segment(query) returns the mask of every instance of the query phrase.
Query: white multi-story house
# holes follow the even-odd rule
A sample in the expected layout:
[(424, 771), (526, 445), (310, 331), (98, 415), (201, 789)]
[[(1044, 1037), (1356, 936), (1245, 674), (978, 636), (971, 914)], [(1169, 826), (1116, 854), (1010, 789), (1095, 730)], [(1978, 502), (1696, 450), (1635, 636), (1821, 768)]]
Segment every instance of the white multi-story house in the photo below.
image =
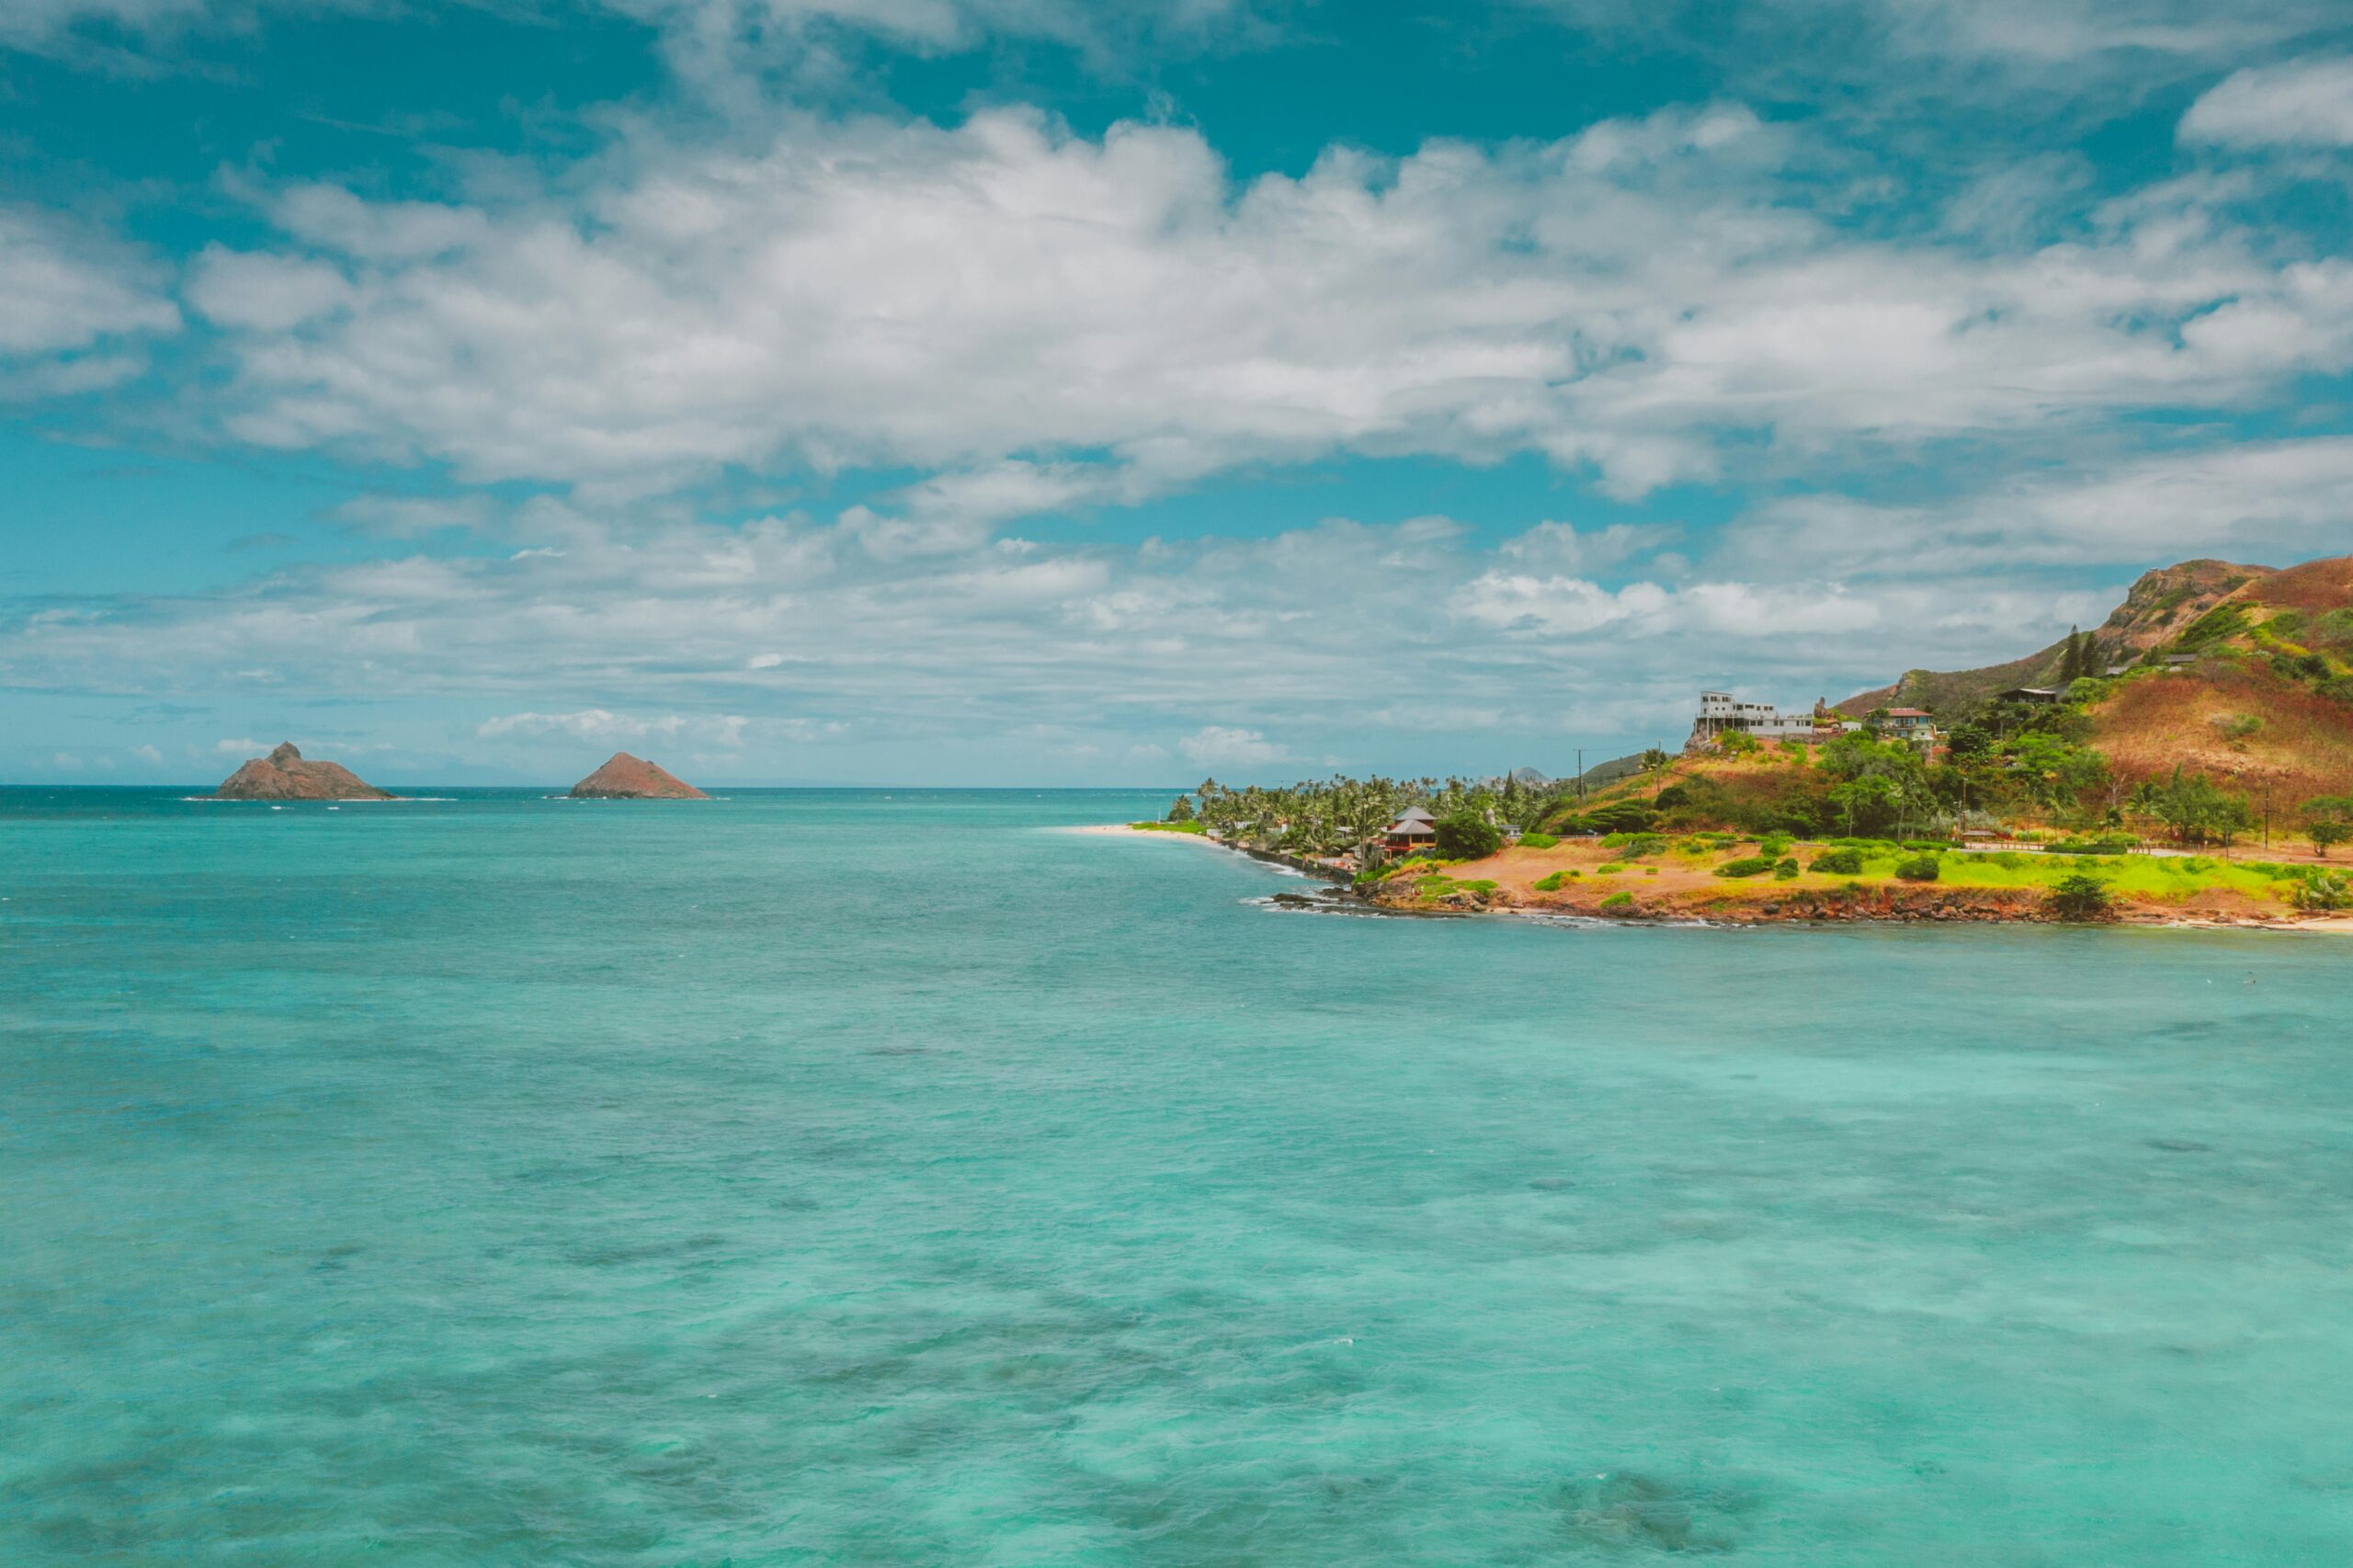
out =
[[(1813, 740), (1818, 722), (1813, 710), (1786, 710), (1770, 704), (1741, 701), (1729, 693), (1704, 690), (1691, 735), (1691, 744), (1708, 744), (1728, 732), (1739, 732), (1759, 740)], [(1826, 728), (1841, 727), (1834, 721)]]

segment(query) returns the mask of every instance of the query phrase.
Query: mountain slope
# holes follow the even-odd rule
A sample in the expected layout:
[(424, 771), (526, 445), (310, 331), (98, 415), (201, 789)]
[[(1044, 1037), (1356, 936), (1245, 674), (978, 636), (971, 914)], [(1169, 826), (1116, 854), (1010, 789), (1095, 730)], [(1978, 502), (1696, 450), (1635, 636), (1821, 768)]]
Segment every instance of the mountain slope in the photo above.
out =
[[(2152, 571), (2139, 578), (2121, 605), (2092, 633), (2107, 664), (2138, 659), (2165, 645), (2223, 601), (2239, 597), (2250, 587), (2283, 574), (2271, 568), (2201, 559)], [(1956, 672), (1908, 671), (1893, 685), (1859, 693), (1836, 705), (1839, 711), (1859, 719), (1876, 707), (1916, 706), (1949, 723), (2000, 691), (2017, 687), (2055, 685), (2066, 644), (2064, 639), (2024, 658), (1992, 666)], [(2300, 574), (2332, 562), (2317, 562), (2291, 570)]]
[[(2268, 794), (2281, 811), (2313, 796), (2353, 791), (2353, 557), (2336, 557), (2279, 570), (2205, 559), (2147, 573), (2096, 632), (2103, 665), (2131, 664), (2126, 675), (2075, 688), (2087, 727), (2084, 740), (2105, 756), (2116, 776), (2128, 783), (2183, 767), (2232, 780), (2253, 798)], [(2007, 687), (2056, 685), (2064, 642), (2012, 663), (1960, 672), (1911, 671), (1896, 684), (1848, 699), (1840, 709), (1857, 716), (1881, 705), (1924, 707), (1947, 723), (1961, 721)]]

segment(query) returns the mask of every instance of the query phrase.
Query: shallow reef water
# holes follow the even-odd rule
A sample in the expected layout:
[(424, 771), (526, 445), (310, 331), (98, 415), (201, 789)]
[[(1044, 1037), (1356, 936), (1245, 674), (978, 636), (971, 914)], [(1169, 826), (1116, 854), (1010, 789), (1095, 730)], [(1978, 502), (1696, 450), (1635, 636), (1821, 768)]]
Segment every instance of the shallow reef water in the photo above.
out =
[(1703, 1559), (1799, 1566), (2342, 1564), (2353, 1559), (2353, 1444), (2340, 1389), (2353, 1357), (2353, 943), (2320, 935), (2048, 928), (1635, 928), (1587, 923), (1303, 918), (1267, 902), (1303, 884), (1193, 842), (1058, 832), (1156, 810), (1164, 794), (744, 790), (713, 802), (578, 806), (519, 790), (344, 812), (196, 804), (180, 790), (0, 790), (0, 1562), (86, 1564), (1540, 1563)]

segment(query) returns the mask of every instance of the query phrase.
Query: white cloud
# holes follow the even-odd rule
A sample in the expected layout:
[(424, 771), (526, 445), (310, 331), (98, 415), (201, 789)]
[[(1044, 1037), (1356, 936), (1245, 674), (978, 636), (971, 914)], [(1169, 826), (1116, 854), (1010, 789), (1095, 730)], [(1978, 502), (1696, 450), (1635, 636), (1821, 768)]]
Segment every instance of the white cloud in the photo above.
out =
[(1547, 520), (1504, 542), (1497, 551), (1504, 559), (1526, 570), (1556, 574), (1591, 573), (1617, 566), (1633, 556), (1664, 544), (1677, 531), (1671, 528), (1619, 524), (1580, 532), (1571, 525)]
[[(563, 506), (529, 507), (516, 524), (536, 546), (512, 554), (280, 568), (236, 591), (168, 600), (96, 601), (0, 621), (0, 680), (20, 691), (139, 689), (166, 699), (246, 702), (244, 671), (301, 668), (303, 698), (470, 712), (474, 755), (494, 762), (552, 745), (737, 756), (736, 778), (809, 777), (804, 748), (823, 744), (832, 778), (972, 778), (983, 756), (1029, 780), (1040, 767), (1114, 768), (1158, 778), (1170, 764), (1265, 776), (1331, 757), (1450, 767), (1469, 736), (1513, 734), (1512, 755), (1560, 772), (1548, 744), (1673, 741), (1694, 689), (1728, 681), (1783, 701), (1847, 695), (1917, 665), (1951, 669), (2013, 657), (2104, 615), (2140, 564), (2243, 542), (2236, 558), (2281, 562), (2341, 545), (2341, 496), (2353, 482), (2353, 440), (2331, 439), (2128, 461), (1929, 506), (1782, 502), (1738, 523), (1696, 562), (1631, 551), (1611, 564), (1562, 571), (1589, 537), (1540, 526), (1492, 545), (1444, 517), (1375, 526), (1336, 519), (1262, 538), (973, 546), (959, 552), (878, 558), (854, 532), (790, 517), (745, 526), (608, 519)], [(2083, 564), (2132, 562), (2086, 588)], [(222, 746), (238, 758), (267, 749), (247, 738)]]
[(2194, 103), (2179, 125), (2182, 140), (2241, 147), (2274, 145), (2317, 147), (2353, 147), (2353, 57), (2300, 60), (2236, 71)]
[(217, 740), (211, 750), (217, 755), (248, 758), (265, 754), (269, 748), (260, 742), (249, 737)]
[(498, 511), (487, 496), (477, 494), (445, 497), (367, 494), (338, 505), (330, 515), (335, 520), (360, 533), (381, 538), (413, 538), (453, 528), (479, 530), (490, 527)]
[(196, 19), (222, 8), (218, 0), (11, 0), (0, 8), (0, 41), (24, 47), (48, 45), (78, 22), (94, 21), (140, 30)]
[[(1802, 454), (1988, 432), (2031, 433), (2147, 405), (2231, 404), (2296, 374), (2353, 364), (2353, 315), (2336, 261), (2290, 264), (2222, 219), (2217, 194), (2189, 183), (2110, 204), (2093, 237), (2033, 252), (1983, 255), (1943, 238), (1864, 240), (1804, 208), (1805, 146), (1734, 107), (1606, 122), (1552, 147), (1432, 144), (1396, 163), (1335, 149), (1300, 178), (1272, 174), (1238, 187), (1196, 131), (1126, 123), (1089, 140), (1014, 110), (983, 113), (961, 126), (799, 120), (761, 151), (688, 150), (645, 138), (559, 187), (463, 207), (381, 204), (313, 185), (277, 203), (283, 222), (350, 269), (347, 301), (314, 269), (298, 328), (241, 331), (228, 427), (258, 444), (446, 460), (469, 480), (550, 480), (615, 496), (675, 487), (718, 470), (906, 464), (942, 475), (843, 520), (879, 556), (955, 551), (1020, 511), (1131, 500), (1239, 464), (1352, 452), (1494, 458), (1522, 450), (1597, 468), (1619, 494), (1720, 472), (1727, 450)], [(322, 259), (293, 247), (278, 264), (316, 269)]]
[(1630, 621), (1637, 632), (1665, 631), (1671, 597), (1654, 583), (1636, 583), (1614, 593), (1586, 579), (1491, 571), (1472, 581), (1455, 597), (1456, 611), (1469, 620), (1497, 628), (1538, 631), (1555, 636), (1575, 637)]
[(1280, 746), (1269, 742), (1257, 731), (1228, 726), (1210, 725), (1179, 739), (1176, 746), (1188, 762), (1199, 767), (1258, 767), (1290, 760), (1290, 755)]
[(278, 332), (293, 328), (341, 308), (352, 299), (352, 285), (340, 270), (328, 263), (266, 254), (240, 254), (216, 244), (208, 246), (195, 260), (185, 290), (188, 300), (209, 320), (224, 326)]
[(22, 208), (0, 207), (0, 356), (47, 355), (84, 350), (110, 336), (174, 331), (180, 324), (177, 311), (160, 292), (153, 266), (125, 246), (76, 227), (57, 216)]
[(2134, 457), (2102, 464), (2028, 473), (1945, 503), (1909, 506), (1876, 506), (1839, 497), (1803, 497), (1772, 503), (1732, 537), (1719, 569), (1923, 579), (2043, 567), (2153, 562), (2231, 551), (2279, 563), (2347, 549), (2345, 496), (2353, 487), (2353, 437), (2265, 441)]
[(489, 236), (490, 224), (480, 211), (423, 201), (368, 201), (337, 186), (304, 183), (286, 189), (273, 206), (278, 223), (295, 237), (358, 262), (425, 262), (481, 242)]
[(740, 748), (749, 719), (739, 715), (701, 716), (672, 714), (644, 717), (618, 713), (598, 708), (563, 713), (523, 712), (495, 717), (480, 723), (475, 733), (483, 738), (560, 735), (601, 744), (654, 739)]
[(163, 753), (153, 744), (141, 744), (133, 749), (133, 755), (141, 760), (153, 765), (161, 763), (163, 759)]

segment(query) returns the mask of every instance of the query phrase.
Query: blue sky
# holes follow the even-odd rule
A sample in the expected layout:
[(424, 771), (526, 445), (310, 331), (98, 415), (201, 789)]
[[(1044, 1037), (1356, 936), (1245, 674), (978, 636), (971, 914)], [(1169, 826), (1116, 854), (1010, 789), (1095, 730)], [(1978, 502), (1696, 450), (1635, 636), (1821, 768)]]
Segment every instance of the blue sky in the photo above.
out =
[(2353, 548), (2353, 21), (2336, 0), (1764, 0), (1740, 5), (1522, 0), (1434, 6), (1231, 0), (16, 0), (0, 27), (0, 778), (121, 783), (206, 780), (284, 737), (390, 782), (564, 782), (623, 746), (705, 781), (1084, 784), (1542, 767), (1677, 739), (1703, 683), (1788, 703), (2020, 653), (2101, 617), (2140, 570), (2198, 554), (2279, 563)]

